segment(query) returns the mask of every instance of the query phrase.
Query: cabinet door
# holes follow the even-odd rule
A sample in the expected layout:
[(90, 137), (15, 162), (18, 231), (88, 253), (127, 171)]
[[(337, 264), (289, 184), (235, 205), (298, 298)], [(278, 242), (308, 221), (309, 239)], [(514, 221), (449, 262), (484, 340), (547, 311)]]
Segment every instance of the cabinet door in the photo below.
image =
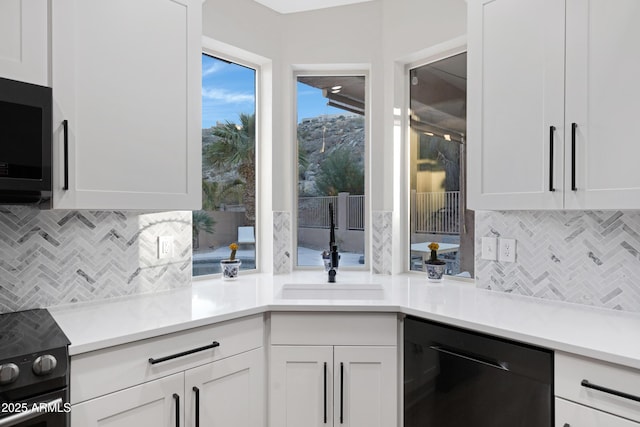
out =
[[(567, 188), (571, 189), (571, 178), (575, 175), (575, 191), (567, 191), (565, 206), (572, 209), (640, 209), (640, 169), (637, 164), (640, 157), (640, 146), (637, 142), (637, 125), (640, 109), (638, 102), (640, 98), (640, 52), (637, 43), (640, 38), (640, 3), (636, 0), (618, 0), (614, 2), (603, 0), (567, 0), (566, 119), (566, 150)], [(572, 126), (576, 123), (574, 152), (571, 142)], [(575, 170), (571, 165), (575, 155)]]
[[(563, 0), (469, 0), (468, 17), (468, 206), (473, 209), (507, 210), (512, 209), (545, 209), (562, 208), (563, 202), (564, 72), (564, 32), (565, 6)], [(552, 135), (554, 140), (553, 151), (550, 142)]]
[(398, 403), (397, 390), (397, 347), (344, 347), (340, 346), (334, 348), (334, 425), (349, 427), (387, 427), (397, 425), (397, 407)]
[(48, 0), (1, 0), (0, 5), (0, 77), (37, 84), (45, 86), (49, 85), (48, 66)]
[(640, 424), (600, 411), (581, 405), (561, 399), (556, 398), (555, 403), (555, 427), (638, 427)]
[[(184, 373), (176, 374), (81, 403), (73, 406), (71, 413), (71, 426), (76, 427), (96, 427), (100, 426), (117, 427), (139, 427), (143, 426), (166, 427), (172, 427), (179, 425), (176, 421), (176, 414), (182, 426), (183, 410), (184, 406), (182, 397), (184, 388)], [(179, 405), (178, 414), (175, 406)], [(175, 399), (174, 394), (180, 397)]]
[(271, 351), (270, 388), (269, 425), (281, 427), (325, 427), (333, 425), (332, 384), (333, 372), (333, 346), (272, 346)]
[[(55, 0), (52, 4), (52, 71), (54, 106), (54, 207), (77, 209), (199, 209), (201, 197), (201, 0)], [(64, 136), (63, 119), (68, 121), (68, 159), (64, 155)], [(65, 164), (68, 164), (68, 190), (63, 190)]]
[(185, 376), (186, 409), (185, 426), (196, 426), (196, 419), (199, 419), (199, 425), (210, 427), (259, 427), (265, 425), (264, 386), (264, 351), (260, 348), (186, 371)]

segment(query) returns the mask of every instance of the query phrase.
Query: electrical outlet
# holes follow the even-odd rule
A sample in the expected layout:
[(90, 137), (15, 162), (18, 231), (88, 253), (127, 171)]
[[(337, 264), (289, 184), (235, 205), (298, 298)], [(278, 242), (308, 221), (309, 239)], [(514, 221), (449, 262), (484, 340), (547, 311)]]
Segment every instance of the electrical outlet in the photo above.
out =
[(501, 262), (515, 262), (516, 258), (516, 239), (504, 239), (500, 238), (499, 241), (499, 253), (498, 260)]
[(482, 237), (482, 250), (481, 259), (495, 261), (498, 259), (497, 249), (498, 243), (498, 239), (495, 237)]
[(158, 259), (166, 259), (173, 258), (174, 254), (174, 236), (158, 236)]

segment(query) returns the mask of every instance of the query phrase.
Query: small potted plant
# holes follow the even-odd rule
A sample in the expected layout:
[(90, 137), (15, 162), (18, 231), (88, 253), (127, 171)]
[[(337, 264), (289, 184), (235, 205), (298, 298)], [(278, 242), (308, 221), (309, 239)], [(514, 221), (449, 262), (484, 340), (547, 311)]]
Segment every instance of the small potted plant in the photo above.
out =
[(222, 260), (220, 262), (222, 273), (223, 280), (233, 280), (237, 278), (241, 263), (241, 259), (236, 259), (236, 252), (238, 248), (238, 244), (234, 242), (228, 246), (231, 251), (230, 258)]
[(445, 271), (446, 262), (441, 260), (437, 258), (437, 252), (439, 248), (439, 244), (433, 242), (428, 245), (428, 248), (431, 250), (430, 259), (426, 260), (425, 263), (428, 279), (430, 281), (436, 282), (440, 282)]

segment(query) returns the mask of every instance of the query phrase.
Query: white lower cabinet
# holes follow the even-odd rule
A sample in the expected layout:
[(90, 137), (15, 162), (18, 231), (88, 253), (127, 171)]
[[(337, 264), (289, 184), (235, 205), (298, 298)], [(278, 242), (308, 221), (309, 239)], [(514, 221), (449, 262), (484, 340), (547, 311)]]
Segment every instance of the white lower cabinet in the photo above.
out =
[(119, 427), (140, 427), (144, 426), (165, 427), (176, 427), (176, 414), (180, 420), (183, 413), (184, 379), (184, 373), (179, 373), (81, 403), (73, 406), (71, 414), (71, 425), (75, 427), (96, 427), (100, 426)]
[(72, 356), (71, 361), (71, 427), (172, 427), (176, 426), (239, 427), (262, 427), (266, 425), (264, 349), (264, 318), (260, 315), (179, 332)]
[(332, 423), (333, 405), (333, 374), (334, 370), (333, 357), (333, 346), (273, 346), (271, 350), (270, 373), (271, 378), (270, 397), (270, 426), (295, 426), (318, 427)]
[(565, 400), (556, 398), (555, 404), (556, 420), (555, 427), (639, 427), (640, 424), (632, 421)]
[(360, 427), (391, 426), (396, 424), (396, 367), (397, 351), (395, 347), (293, 346), (273, 346), (271, 354), (271, 425), (284, 427), (343, 426)]
[(185, 372), (185, 426), (256, 427), (265, 426), (264, 383), (264, 355), (261, 348), (200, 367)]
[[(272, 315), (272, 341), (270, 363), (269, 411), (270, 426), (287, 427), (325, 427), (330, 426), (361, 427), (390, 427), (398, 425), (398, 391), (396, 331), (397, 319), (395, 315), (349, 314), (299, 314), (283, 313)], [(356, 345), (344, 345), (348, 342)]]
[(264, 399), (264, 361), (263, 348), (254, 350), (159, 379), (78, 404), (72, 407), (71, 422), (72, 427), (96, 427), (100, 426), (119, 427), (159, 427), (190, 426), (257, 427), (264, 425), (265, 412)]
[(640, 371), (630, 368), (567, 353), (555, 352), (554, 384), (556, 397), (555, 402), (555, 427), (640, 427)]

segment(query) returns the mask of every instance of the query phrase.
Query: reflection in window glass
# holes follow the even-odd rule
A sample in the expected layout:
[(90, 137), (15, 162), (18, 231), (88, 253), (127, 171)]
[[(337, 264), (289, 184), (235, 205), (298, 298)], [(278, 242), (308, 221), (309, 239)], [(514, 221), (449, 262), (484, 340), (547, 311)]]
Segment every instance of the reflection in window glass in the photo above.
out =
[(446, 274), (473, 277), (474, 258), (473, 237), (474, 231), (473, 212), (466, 210), (465, 176), (466, 94), (466, 52), (410, 70), (410, 181), (410, 270), (424, 270), (424, 261), (430, 256), (429, 243), (439, 242), (438, 258), (446, 262)]
[(366, 216), (365, 187), (365, 76), (298, 76), (297, 81), (298, 202), (297, 261), (298, 266), (323, 266), (323, 251), (329, 251), (330, 229), (329, 203), (333, 205), (338, 249), (340, 253), (340, 267), (353, 266), (363, 266), (365, 262), (365, 220)]
[(240, 245), (235, 257), (241, 260), (243, 270), (256, 268), (255, 237), (256, 212), (255, 193), (255, 125), (255, 92), (256, 70), (203, 54), (202, 59), (202, 171), (203, 210), (193, 212), (193, 276), (220, 273), (220, 260), (230, 258), (229, 244), (236, 242)]

